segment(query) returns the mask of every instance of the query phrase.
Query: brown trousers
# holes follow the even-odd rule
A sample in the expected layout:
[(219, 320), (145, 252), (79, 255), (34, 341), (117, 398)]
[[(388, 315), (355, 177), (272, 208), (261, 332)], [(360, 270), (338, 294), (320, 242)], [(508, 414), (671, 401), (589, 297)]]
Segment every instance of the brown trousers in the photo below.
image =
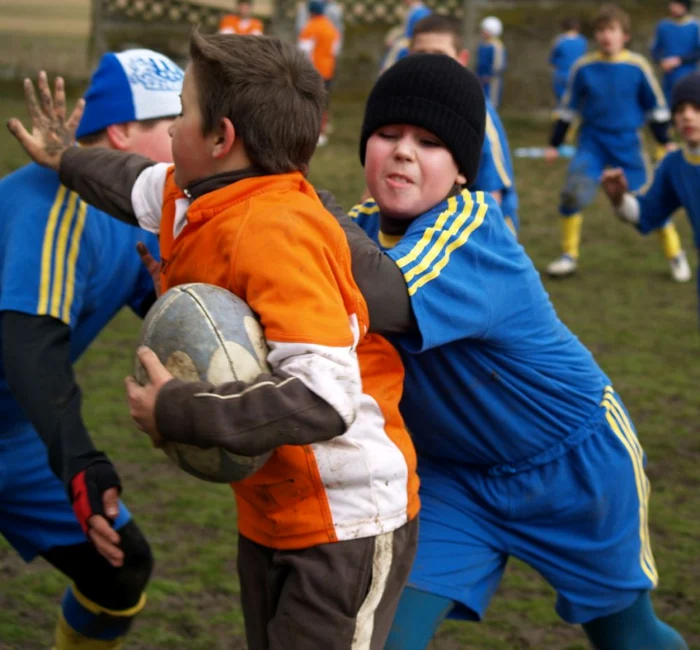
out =
[(238, 568), (248, 650), (382, 650), (388, 636), (401, 593), (408, 579), (417, 546), (418, 520), (414, 520), (395, 531), (374, 537), (320, 545), (301, 550), (285, 551), (268, 548), (239, 535), (238, 548)]

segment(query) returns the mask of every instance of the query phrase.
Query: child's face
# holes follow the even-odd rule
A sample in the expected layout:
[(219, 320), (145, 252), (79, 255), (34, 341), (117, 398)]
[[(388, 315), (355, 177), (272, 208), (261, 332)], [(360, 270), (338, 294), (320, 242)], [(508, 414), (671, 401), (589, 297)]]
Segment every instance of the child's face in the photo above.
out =
[(395, 218), (412, 219), (434, 207), (447, 197), (456, 183), (462, 185), (466, 184), (466, 178), (459, 171), (453, 156), (443, 143), (430, 132), (411, 125), (389, 125), (376, 130), (368, 140), (365, 161), (365, 176), (368, 189), (384, 215)]
[(669, 12), (672, 17), (679, 18), (683, 16), (687, 13), (687, 8), (683, 3), (679, 2), (673, 2), (673, 1), (669, 3)]
[(410, 53), (443, 54), (450, 57), (463, 65), (467, 65), (469, 57), (469, 52), (465, 49), (457, 49), (454, 35), (447, 33), (420, 33), (415, 35), (410, 49)]
[(684, 102), (678, 106), (674, 112), (673, 117), (675, 126), (678, 132), (685, 143), (692, 147), (696, 147), (700, 146), (700, 106), (690, 102)]
[(621, 25), (617, 22), (611, 22), (600, 27), (595, 30), (595, 38), (598, 46), (602, 53), (609, 56), (615, 55), (621, 52), (624, 48), (629, 39), (629, 35), (624, 32)]
[(172, 156), (175, 167), (174, 177), (177, 184), (182, 190), (194, 181), (212, 174), (211, 137), (202, 135), (202, 118), (200, 110), (195, 74), (191, 64), (186, 68), (181, 95), (182, 112), (171, 125), (169, 131), (172, 141)]

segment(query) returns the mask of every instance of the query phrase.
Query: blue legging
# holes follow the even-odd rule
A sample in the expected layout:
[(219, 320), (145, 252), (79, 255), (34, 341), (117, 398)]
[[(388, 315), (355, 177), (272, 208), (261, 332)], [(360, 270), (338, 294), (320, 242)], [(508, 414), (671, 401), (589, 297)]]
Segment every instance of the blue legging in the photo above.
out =
[[(600, 618), (583, 625), (584, 631), (596, 650), (688, 650), (687, 644), (675, 630), (659, 620), (655, 614), (649, 592), (643, 592), (634, 604), (621, 612)], [(444, 597), (438, 596), (407, 587), (402, 594), (392, 628), (384, 650), (425, 650), (441, 624), (454, 606), (454, 601)]]

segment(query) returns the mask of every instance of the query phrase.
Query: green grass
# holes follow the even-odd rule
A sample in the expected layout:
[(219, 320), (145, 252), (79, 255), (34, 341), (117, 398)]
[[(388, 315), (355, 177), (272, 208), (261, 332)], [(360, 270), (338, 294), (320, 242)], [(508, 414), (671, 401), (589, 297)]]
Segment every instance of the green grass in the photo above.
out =
[[(700, 618), (695, 614), (700, 600), (700, 564), (697, 551), (700, 534), (700, 472), (700, 418), (697, 305), (694, 285), (673, 285), (654, 236), (644, 239), (612, 217), (601, 197), (586, 213), (580, 273), (570, 281), (544, 281), (562, 318), (591, 350), (625, 399), (647, 451), (653, 487), (651, 510), (652, 537), (662, 582), (655, 598), (660, 614), (684, 633), (692, 647), (700, 647)], [(157, 561), (155, 577), (149, 589), (149, 605), (134, 628), (129, 648), (206, 650), (245, 647), (235, 568), (236, 518), (230, 488), (201, 483), (181, 473), (129, 423), (121, 380), (130, 371), (139, 323), (130, 313), (122, 313), (104, 332), (77, 366), (84, 393), (84, 415), (95, 440), (115, 461), (124, 481), (124, 498), (151, 540)], [(582, 650), (587, 647), (581, 631), (561, 623), (553, 611), (555, 593), (532, 570), (513, 560), (482, 626), (446, 623), (439, 633), (432, 650), (511, 650), (515, 649)], [(27, 567), (8, 546), (0, 541), (0, 649), (31, 650), (50, 647), (52, 625), (65, 580), (40, 560)], [(557, 201), (565, 171), (565, 162), (549, 167), (539, 160), (516, 160), (516, 172), (521, 198), (522, 242), (540, 269), (558, 252)], [(349, 207), (365, 186), (356, 151), (362, 105), (335, 102), (331, 144), (317, 153), (310, 173), (317, 186), (330, 189)], [(506, 114), (512, 147), (544, 143), (549, 124)], [(6, 173), (24, 162), (18, 147), (4, 131), (0, 135), (0, 173)], [(22, 102), (5, 92), (0, 107), (1, 122), (12, 114), (23, 114)], [(686, 248), (692, 255), (692, 242), (685, 218), (680, 214), (677, 220)]]

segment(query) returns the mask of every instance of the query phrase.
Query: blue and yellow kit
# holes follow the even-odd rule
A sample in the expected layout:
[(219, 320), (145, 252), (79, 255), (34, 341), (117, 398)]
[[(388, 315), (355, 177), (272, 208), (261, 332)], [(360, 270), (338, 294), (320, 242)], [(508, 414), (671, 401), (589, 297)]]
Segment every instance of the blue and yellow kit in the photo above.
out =
[(519, 202), (516, 188), (512, 158), (506, 133), (499, 115), (491, 102), (486, 98), (486, 118), (485, 135), (478, 175), (470, 189), (474, 191), (501, 192), (501, 210), (507, 222), (516, 235), (520, 228), (518, 212)]
[[(120, 222), (88, 205), (61, 185), (55, 172), (30, 164), (0, 180), (0, 312), (14, 311), (32, 315), (52, 317), (70, 326), (71, 361), (75, 362), (121, 307), (130, 306), (138, 312), (143, 301), (153, 290), (153, 284), (135, 249), (137, 241), (143, 241), (157, 254), (157, 239), (150, 234)], [(86, 538), (76, 518), (64, 487), (50, 469), (45, 445), (10, 392), (4, 369), (0, 364), (0, 531), (27, 561), (50, 548), (86, 542)], [(122, 505), (115, 527), (122, 527), (130, 518), (128, 510)]]
[(476, 72), (481, 81), (486, 96), (497, 109), (500, 106), (503, 88), (503, 74), (506, 68), (507, 62), (507, 52), (503, 43), (500, 39), (493, 37), (480, 43), (477, 49), (477, 59)]
[(681, 18), (665, 18), (658, 23), (650, 49), (652, 58), (655, 62), (660, 63), (663, 59), (673, 57), (680, 57), (682, 61), (680, 66), (663, 75), (663, 89), (667, 103), (670, 103), (672, 89), (676, 82), (689, 73), (695, 71), (700, 57), (700, 24), (696, 18), (690, 15), (686, 15)]
[(575, 62), (588, 51), (588, 43), (586, 38), (580, 34), (572, 35), (562, 34), (554, 40), (548, 62), (553, 68), (553, 92), (558, 103), (565, 92), (570, 71)]
[(406, 376), (401, 409), (418, 451), (422, 506), (419, 547), (409, 586), (456, 601), (453, 618), (481, 619), (502, 576), (509, 554), (520, 558), (538, 570), (558, 591), (557, 611), (568, 622), (581, 623), (625, 609), (658, 579), (649, 543), (647, 520), (648, 482), (643, 470), (644, 455), (624, 406), (590, 353), (558, 318), (531, 260), (510, 232), (493, 197), (485, 193), (464, 191), (413, 220), (402, 237), (383, 234), (380, 208), (371, 200), (354, 208), (349, 214), (402, 270), (417, 324), (417, 332), (393, 337), (405, 365)]

